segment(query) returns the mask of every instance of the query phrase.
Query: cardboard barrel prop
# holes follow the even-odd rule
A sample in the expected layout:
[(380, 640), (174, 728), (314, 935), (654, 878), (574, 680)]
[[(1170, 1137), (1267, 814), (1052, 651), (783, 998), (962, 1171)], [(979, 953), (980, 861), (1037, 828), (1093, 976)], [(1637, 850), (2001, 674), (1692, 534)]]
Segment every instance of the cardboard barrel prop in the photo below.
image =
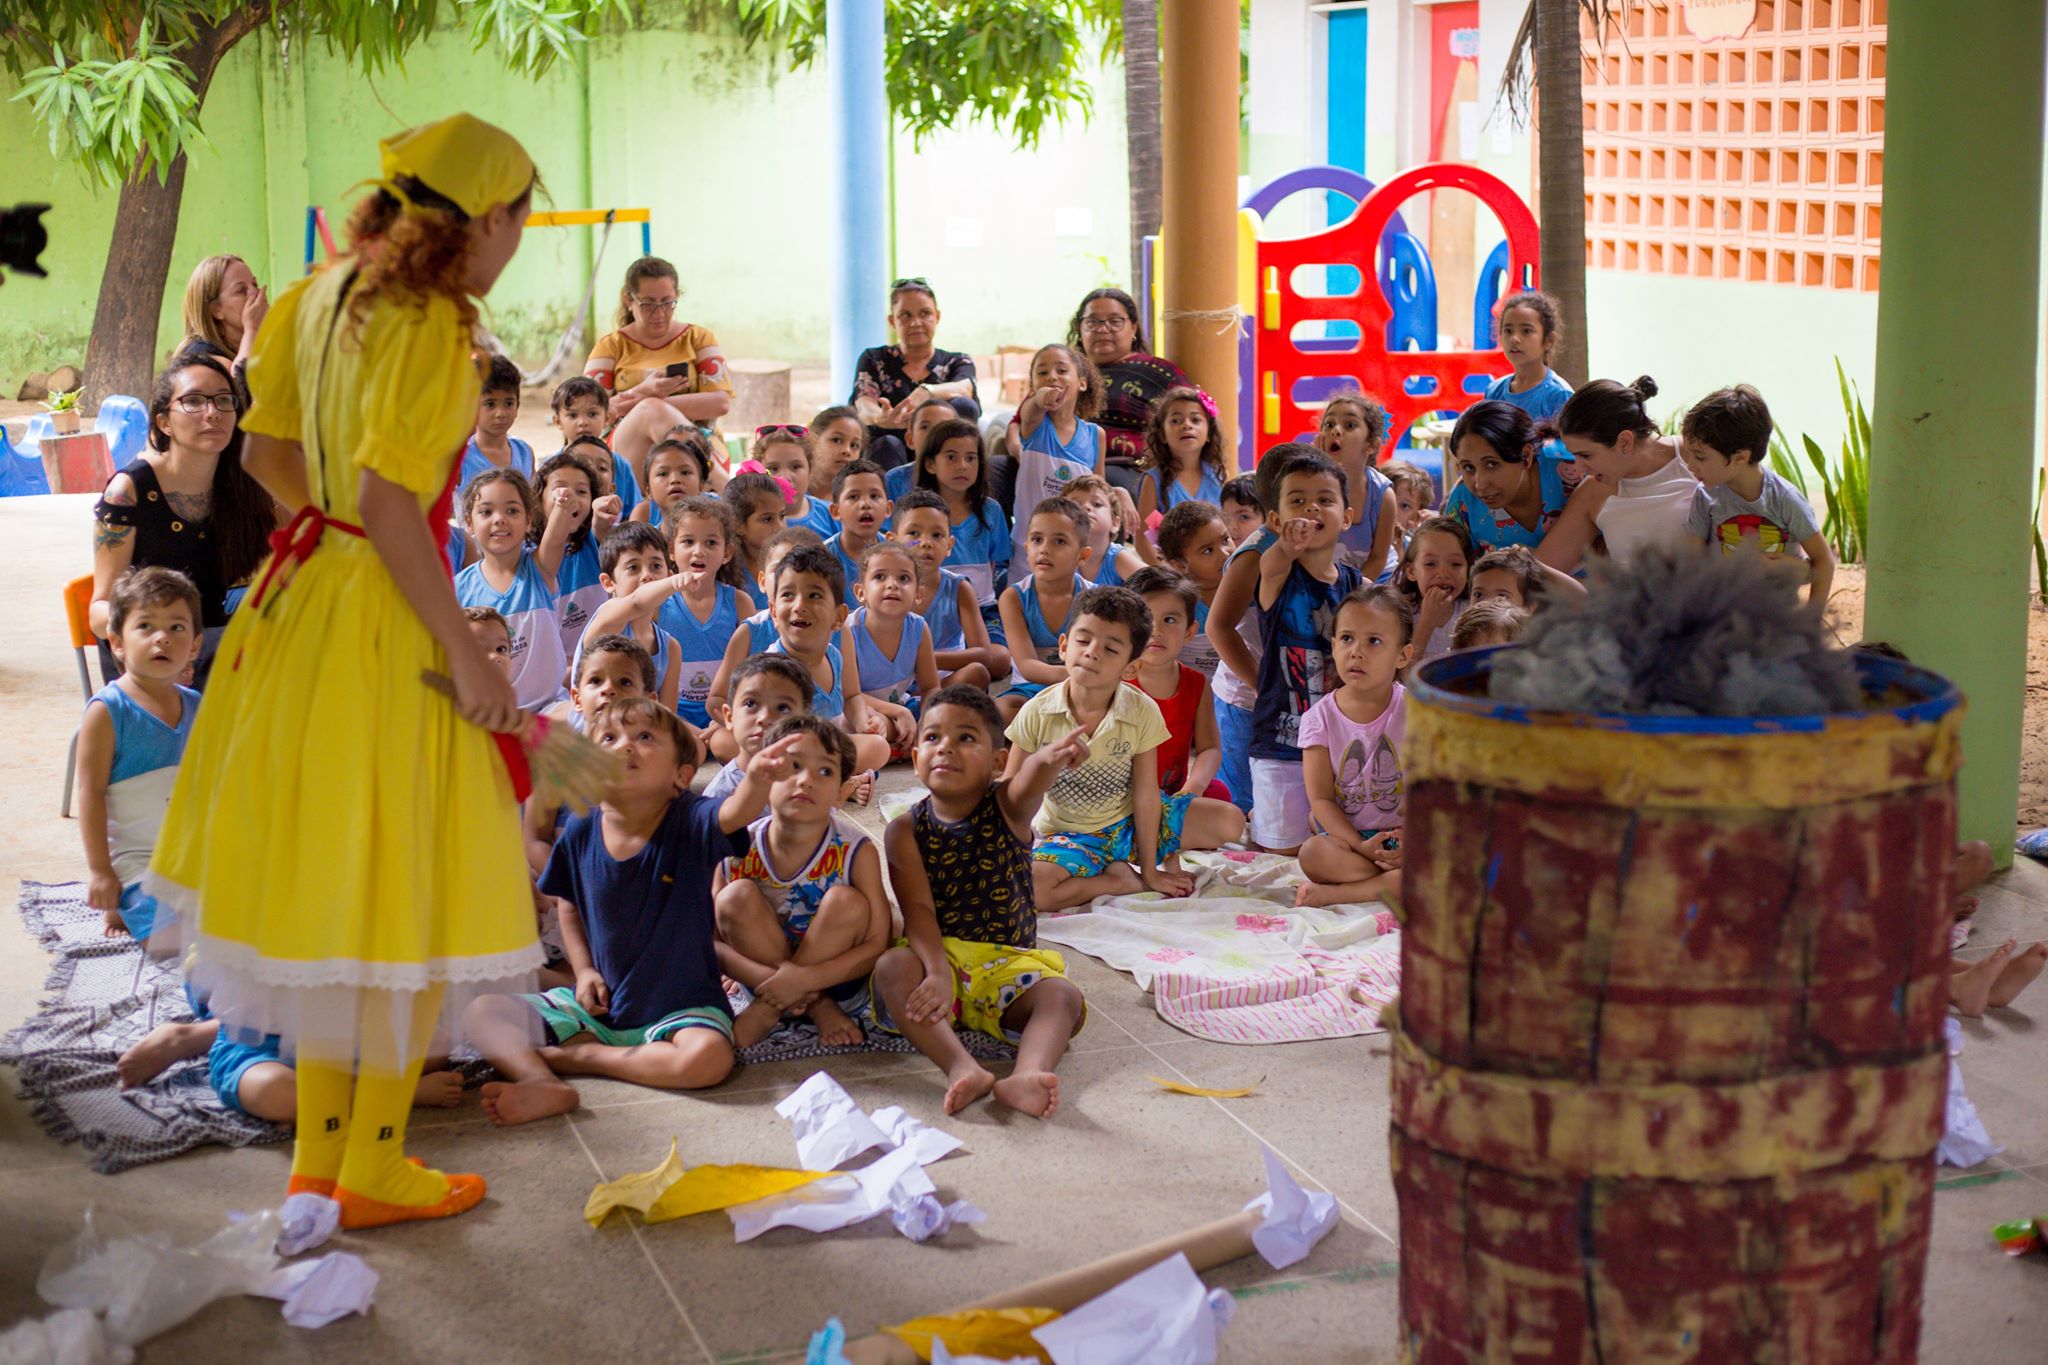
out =
[(1426, 663), (1409, 695), (1404, 766), (1409, 785), (1400, 998), (1393, 1041), (1391, 1163), (1400, 1208), (1402, 1359), (1414, 1362), (1909, 1362), (1916, 1358), (1936, 1145), (1943, 1128), (1960, 696), (1943, 678), (1887, 659), (1858, 657), (1867, 711), (1745, 720), (1537, 713), (1486, 697), (1491, 650)]

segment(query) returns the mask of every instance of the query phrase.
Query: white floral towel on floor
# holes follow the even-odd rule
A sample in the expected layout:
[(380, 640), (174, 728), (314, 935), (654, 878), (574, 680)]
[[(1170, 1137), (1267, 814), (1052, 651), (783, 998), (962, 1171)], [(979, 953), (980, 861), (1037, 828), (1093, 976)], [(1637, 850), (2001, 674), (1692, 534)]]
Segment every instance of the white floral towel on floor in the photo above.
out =
[(1039, 938), (1098, 958), (1152, 991), (1159, 1016), (1193, 1035), (1218, 1042), (1254, 1044), (1356, 1036), (1381, 1031), (1380, 1011), (1398, 992), (1399, 944), (1397, 920), (1383, 904), (1298, 909), (1292, 901), (1301, 876), (1297, 862), (1279, 856), (1189, 854), (1183, 861), (1201, 877), (1194, 896), (1171, 900), (1152, 894), (1101, 898), (1087, 912), (1039, 919)]

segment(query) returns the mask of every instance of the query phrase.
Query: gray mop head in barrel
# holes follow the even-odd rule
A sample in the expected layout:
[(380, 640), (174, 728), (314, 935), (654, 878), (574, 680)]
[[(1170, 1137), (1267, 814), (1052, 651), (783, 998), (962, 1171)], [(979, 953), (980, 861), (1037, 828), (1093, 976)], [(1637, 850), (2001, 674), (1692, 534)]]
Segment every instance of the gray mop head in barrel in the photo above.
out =
[(1724, 717), (1798, 715), (1857, 709), (1864, 703), (1851, 654), (1831, 639), (1823, 624), (1825, 604), (1801, 602), (1803, 578), (1794, 565), (1752, 553), (1731, 555), (1686, 545), (1638, 553), (1624, 569), (1609, 562), (1594, 567), (1585, 599), (1550, 603), (1529, 622), (1519, 646), (1495, 658), (1489, 685), (1491, 698), (1537, 709), (1620, 714)]

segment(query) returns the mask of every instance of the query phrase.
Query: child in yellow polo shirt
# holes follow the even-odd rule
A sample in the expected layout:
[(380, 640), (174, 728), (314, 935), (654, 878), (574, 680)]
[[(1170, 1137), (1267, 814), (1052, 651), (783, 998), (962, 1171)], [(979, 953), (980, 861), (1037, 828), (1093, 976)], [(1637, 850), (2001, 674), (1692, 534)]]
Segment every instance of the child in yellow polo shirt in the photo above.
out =
[(1243, 836), (1244, 816), (1227, 802), (1189, 796), (1163, 797), (1158, 783), (1156, 750), (1170, 732), (1156, 703), (1139, 689), (1123, 687), (1122, 678), (1150, 638), (1153, 621), (1144, 600), (1123, 587), (1098, 587), (1081, 593), (1059, 647), (1068, 678), (1033, 697), (1013, 719), (1006, 733), (1012, 742), (1005, 778), (1018, 777), (1028, 756), (1079, 731), (1088, 740), (1089, 760), (1060, 773), (1046, 794), (1034, 824), (1040, 836), (1033, 853), (1033, 886), (1038, 908), (1045, 912), (1071, 909), (1104, 895), (1122, 895), (1148, 889), (1179, 897), (1193, 892), (1193, 878), (1177, 869), (1180, 850), (1218, 847)]

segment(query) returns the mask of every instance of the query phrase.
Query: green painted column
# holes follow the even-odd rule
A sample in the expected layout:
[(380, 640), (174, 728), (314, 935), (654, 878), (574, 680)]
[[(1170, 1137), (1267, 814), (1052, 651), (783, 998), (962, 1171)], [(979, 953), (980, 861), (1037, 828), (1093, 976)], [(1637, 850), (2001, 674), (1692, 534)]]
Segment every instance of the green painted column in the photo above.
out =
[(2026, 663), (2032, 496), (2037, 448), (2034, 411), (2037, 341), (2042, 319), (2039, 256), (2047, 7), (2039, 0), (1975, 0), (1965, 5), (1913, 0), (1890, 8), (1884, 162), (1884, 206), (1870, 487), (1867, 638), (1886, 640), (1957, 683), (1968, 697), (1959, 811), (1961, 837), (1988, 840), (2002, 865), (2010, 861), (2015, 834)]

